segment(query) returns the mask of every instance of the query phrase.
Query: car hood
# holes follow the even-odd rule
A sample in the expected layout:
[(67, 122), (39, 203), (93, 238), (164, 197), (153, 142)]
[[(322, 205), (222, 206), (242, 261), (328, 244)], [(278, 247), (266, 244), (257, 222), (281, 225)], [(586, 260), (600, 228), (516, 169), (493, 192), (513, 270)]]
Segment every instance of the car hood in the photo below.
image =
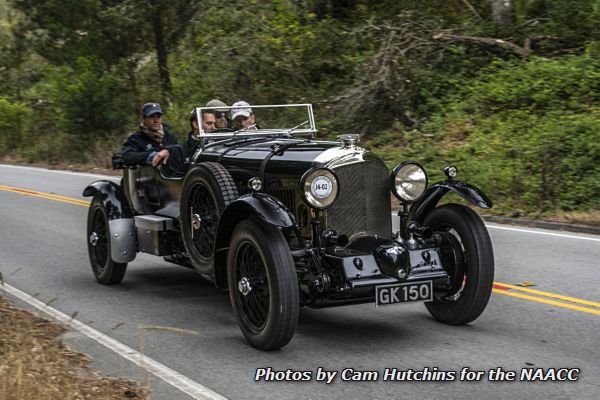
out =
[(195, 157), (196, 162), (211, 161), (220, 163), (230, 168), (258, 171), (263, 163), (266, 162), (265, 171), (272, 174), (288, 174), (301, 175), (309, 169), (316, 167), (323, 167), (334, 168), (338, 166), (361, 161), (365, 158), (376, 157), (366, 150), (356, 146), (342, 146), (340, 142), (293, 139), (249, 139), (239, 140), (234, 143), (230, 142), (216, 143), (206, 146), (197, 153)]

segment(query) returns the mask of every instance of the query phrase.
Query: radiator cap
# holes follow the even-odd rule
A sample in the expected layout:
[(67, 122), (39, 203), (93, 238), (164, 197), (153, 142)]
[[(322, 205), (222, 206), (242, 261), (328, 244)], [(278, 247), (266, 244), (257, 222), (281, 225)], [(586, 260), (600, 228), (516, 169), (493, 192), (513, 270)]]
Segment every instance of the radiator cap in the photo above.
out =
[(359, 141), (359, 135), (357, 134), (345, 134), (343, 135), (339, 135), (338, 138), (343, 148), (353, 148)]

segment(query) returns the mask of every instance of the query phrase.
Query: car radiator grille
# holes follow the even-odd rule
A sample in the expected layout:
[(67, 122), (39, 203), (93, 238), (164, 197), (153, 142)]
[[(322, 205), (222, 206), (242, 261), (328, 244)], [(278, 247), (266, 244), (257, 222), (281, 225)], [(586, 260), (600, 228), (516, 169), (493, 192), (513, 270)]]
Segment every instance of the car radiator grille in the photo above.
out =
[(273, 189), (267, 189), (266, 193), (276, 198), (280, 201), (293, 213), (296, 208), (296, 191), (292, 188), (275, 188)]
[[(296, 208), (296, 199), (297, 193), (294, 188), (268, 188), (263, 192), (276, 198), (284, 204), (293, 213)], [(237, 184), (239, 194), (243, 195), (251, 192), (247, 185), (239, 181)]]
[(360, 235), (377, 235), (383, 238), (391, 238), (391, 202), (388, 182), (389, 176), (387, 168), (381, 160), (372, 160), (338, 167), (334, 169), (340, 181), (340, 192), (338, 198), (326, 212), (326, 229), (331, 229), (346, 235), (351, 239)]

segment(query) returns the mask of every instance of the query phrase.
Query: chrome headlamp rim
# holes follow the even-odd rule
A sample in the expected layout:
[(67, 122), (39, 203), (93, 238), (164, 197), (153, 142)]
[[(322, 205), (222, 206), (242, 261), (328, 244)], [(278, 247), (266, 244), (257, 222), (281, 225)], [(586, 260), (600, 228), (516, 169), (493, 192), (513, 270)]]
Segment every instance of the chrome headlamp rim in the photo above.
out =
[[(413, 203), (420, 199), (426, 191), (428, 184), (428, 176), (424, 167), (422, 167), (419, 163), (412, 161), (404, 161), (395, 167), (392, 171), (390, 178), (390, 190), (398, 200), (408, 203)], [(398, 193), (396, 183), (396, 178), (401, 169), (402, 169), (410, 165), (413, 165), (417, 167), (422, 171), (425, 178), (425, 184), (423, 190), (420, 195), (412, 199), (404, 198)]]
[[(300, 192), (305, 203), (311, 207), (320, 210), (324, 210), (330, 207), (338, 198), (340, 191), (339, 179), (336, 173), (331, 169), (323, 167), (317, 167), (306, 171), (300, 180)], [(333, 185), (331, 195), (327, 196), (326, 200), (317, 198), (312, 194), (311, 187), (313, 181), (320, 176), (326, 176)]]

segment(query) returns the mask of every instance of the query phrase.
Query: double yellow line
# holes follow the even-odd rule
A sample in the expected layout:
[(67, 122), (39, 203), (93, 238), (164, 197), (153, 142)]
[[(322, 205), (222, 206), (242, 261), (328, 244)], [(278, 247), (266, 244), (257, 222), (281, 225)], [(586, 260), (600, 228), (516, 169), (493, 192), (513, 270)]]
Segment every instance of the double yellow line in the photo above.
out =
[[(494, 282), (493, 291), (495, 293), (528, 300), (551, 305), (583, 312), (600, 315), (600, 303), (547, 292), (527, 288), (498, 282)], [(583, 305), (588, 307), (581, 306)]]
[[(498, 282), (494, 282), (493, 292), (499, 294), (537, 302), (579, 311), (593, 314), (600, 315), (600, 303), (584, 300), (562, 295), (522, 287)], [(0, 185), (0, 190), (11, 192), (27, 196), (32, 196), (71, 204), (85, 207), (89, 206), (90, 202), (73, 198), (58, 195), (51, 193), (45, 193), (2, 185)]]
[(88, 207), (90, 203), (89, 201), (83, 200), (62, 196), (56, 194), (50, 193), (46, 193), (28, 190), (4, 185), (0, 185), (0, 190), (16, 193), (25, 196), (30, 196), (42, 198), (81, 206)]

